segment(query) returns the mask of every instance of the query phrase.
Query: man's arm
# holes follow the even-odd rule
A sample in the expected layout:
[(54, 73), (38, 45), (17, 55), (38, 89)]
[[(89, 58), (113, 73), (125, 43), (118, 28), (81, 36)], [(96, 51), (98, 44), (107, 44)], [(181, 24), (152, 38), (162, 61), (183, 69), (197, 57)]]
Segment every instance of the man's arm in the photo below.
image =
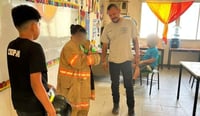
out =
[(103, 43), (102, 48), (102, 56), (101, 54), (102, 62), (103, 66), (105, 70), (108, 68), (107, 65), (107, 59), (106, 61), (107, 52), (108, 44), (107, 43)]
[(102, 63), (105, 62), (106, 62), (107, 51), (108, 45), (107, 43), (103, 43), (102, 50)]
[(140, 61), (140, 51), (138, 39), (137, 37), (133, 39), (133, 41), (135, 52), (135, 61), (136, 65), (138, 65)]
[(41, 103), (45, 109), (47, 113), (48, 116), (56, 116), (56, 112), (51, 102), (50, 101), (46, 91), (44, 87), (43, 88), (42, 79), (41, 72), (36, 72), (38, 73), (31, 73), (30, 76), (31, 86), (34, 93), (37, 98)]

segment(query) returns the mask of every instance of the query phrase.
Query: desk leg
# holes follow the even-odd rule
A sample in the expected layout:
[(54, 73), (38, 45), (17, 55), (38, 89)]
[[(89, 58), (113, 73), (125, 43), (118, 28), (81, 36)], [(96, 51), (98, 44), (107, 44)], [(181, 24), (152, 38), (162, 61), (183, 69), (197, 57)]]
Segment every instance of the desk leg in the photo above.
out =
[(168, 57), (168, 69), (170, 69), (171, 61), (171, 50), (169, 48)]
[(181, 64), (180, 65), (179, 76), (178, 87), (177, 96), (177, 100), (179, 100), (180, 90), (181, 82), (182, 72), (182, 68), (183, 68)]
[(199, 86), (199, 79), (197, 79), (196, 85), (196, 89), (194, 101), (193, 111), (193, 115), (191, 116), (195, 116), (196, 114), (196, 110), (198, 98)]

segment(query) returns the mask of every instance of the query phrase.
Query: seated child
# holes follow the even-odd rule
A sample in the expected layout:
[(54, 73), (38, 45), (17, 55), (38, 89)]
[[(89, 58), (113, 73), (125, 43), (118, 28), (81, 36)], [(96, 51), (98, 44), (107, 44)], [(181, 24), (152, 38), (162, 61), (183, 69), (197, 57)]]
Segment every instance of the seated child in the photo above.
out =
[(147, 50), (142, 57), (140, 62), (138, 66), (135, 65), (137, 64), (133, 64), (133, 67), (135, 71), (134, 72), (133, 79), (135, 79), (139, 76), (140, 72), (140, 70), (147, 70), (151, 71), (153, 69), (157, 67), (158, 63), (157, 61), (159, 56), (158, 50), (156, 46), (158, 42), (158, 36), (157, 36), (153, 34), (149, 35), (147, 37), (147, 44), (148, 48)]

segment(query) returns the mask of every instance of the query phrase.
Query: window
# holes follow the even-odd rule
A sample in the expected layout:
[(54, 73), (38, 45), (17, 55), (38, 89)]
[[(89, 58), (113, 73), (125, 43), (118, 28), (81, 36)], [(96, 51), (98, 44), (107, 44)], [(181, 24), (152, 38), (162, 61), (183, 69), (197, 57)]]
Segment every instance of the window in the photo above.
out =
[[(145, 38), (148, 35), (153, 33), (159, 35), (157, 36), (162, 37), (164, 26), (164, 25), (161, 21), (160, 22), (150, 9), (147, 4), (148, 3), (142, 3), (141, 21), (140, 36), (141, 38)], [(175, 21), (171, 23), (168, 26), (168, 37), (172, 37), (171, 36), (173, 32), (173, 28), (175, 25)]]
[(198, 19), (199, 17), (198, 24), (197, 30), (198, 28), (197, 35), (197, 39), (200, 40), (200, 13)]
[(157, 19), (149, 8), (147, 4), (145, 3), (143, 3), (142, 6), (141, 18), (140, 37), (145, 38), (148, 34), (155, 33), (156, 33), (157, 27), (157, 21), (158, 21)]
[(189, 9), (180, 17), (180, 25), (181, 29), (180, 33), (181, 31), (180, 35), (181, 39), (188, 39), (193, 40), (200, 39), (200, 38), (197, 38), (198, 28), (199, 16), (200, 3), (193, 3)]
[[(200, 3), (193, 3), (190, 7), (180, 18), (180, 23), (178, 24), (177, 25), (181, 27), (180, 32), (180, 39), (198, 40), (200, 40)], [(160, 22), (150, 9), (147, 4), (148, 3), (142, 3), (141, 21), (140, 33), (140, 37), (143, 38), (145, 38), (148, 34), (155, 33), (161, 37), (162, 37), (163, 30), (164, 26), (162, 22)], [(176, 20), (168, 25), (168, 38), (171, 38), (174, 33), (174, 27), (176, 24)]]

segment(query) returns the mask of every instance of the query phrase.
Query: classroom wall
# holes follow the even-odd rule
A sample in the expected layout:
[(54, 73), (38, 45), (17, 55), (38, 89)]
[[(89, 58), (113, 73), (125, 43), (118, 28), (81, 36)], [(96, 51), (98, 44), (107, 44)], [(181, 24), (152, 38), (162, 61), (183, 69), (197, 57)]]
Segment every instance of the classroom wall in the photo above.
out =
[(36, 41), (40, 43), (44, 50), (47, 63), (48, 62), (53, 60), (59, 58), (61, 49), (66, 42), (69, 41), (71, 35), (70, 34), (70, 28), (71, 24), (77, 24), (79, 10), (67, 7), (57, 7), (50, 5), (36, 4), (31, 2), (27, 2), (20, 0), (11, 1), (9, 0), (1, 0), (0, 3), (1, 7), (0, 14), (0, 51), (1, 55), (0, 60), (0, 82), (1, 82), (8, 79), (7, 63), (6, 56), (6, 49), (9, 42), (17, 38), (18, 37), (18, 33), (14, 26), (12, 22), (11, 13), (11, 8), (19, 4), (27, 4), (36, 8), (39, 10), (43, 18), (40, 21), (40, 25), (41, 29), (40, 31), (40, 35)]
[[(11, 5), (9, 4), (9, 0), (1, 0), (0, 3), (0, 49), (1, 47), (0, 52), (1, 55), (0, 60), (0, 82), (1, 82), (8, 79), (6, 56), (6, 48), (10, 39), (16, 37), (16, 30), (12, 27), (14, 26), (10, 23), (11, 21), (11, 17), (9, 11), (10, 13)], [(0, 92), (0, 115), (2, 115), (4, 111), (5, 113), (6, 111), (7, 116), (14, 116), (13, 114), (15, 113), (12, 106), (10, 94), (10, 89), (8, 89), (5, 91)], [(10, 33), (13, 32), (15, 33)]]
[[(73, 24), (77, 24), (76, 20), (77, 21), (79, 10), (65, 7), (60, 7), (56, 8), (56, 14), (52, 15), (51, 19), (45, 19), (43, 18), (40, 23), (41, 29), (41, 33), (37, 42), (39, 42), (42, 46), (44, 50), (46, 59), (48, 65), (48, 69), (49, 83), (55, 86), (56, 88), (57, 82), (57, 73), (55, 73), (58, 68), (58, 60), (54, 60), (56, 59), (60, 56), (60, 52), (63, 46), (70, 38), (70, 25)], [(30, 2), (25, 2), (25, 0), (0, 0), (0, 55), (0, 83), (3, 81), (7, 81), (8, 79), (7, 60), (6, 56), (7, 52), (7, 46), (9, 42), (15, 39), (18, 37), (18, 33), (14, 26), (12, 22), (11, 13), (11, 8), (19, 4), (26, 4), (39, 8), (43, 8), (51, 13), (54, 8), (49, 11), (49, 6), (47, 7), (41, 7), (40, 3), (37, 7), (34, 3)], [(2, 91), (0, 91), (0, 115), (3, 116), (3, 115), (8, 116), (16, 116), (16, 114), (11, 101), (11, 97), (10, 88), (9, 88)], [(45, 13), (49, 14), (48, 12)]]
[[(18, 37), (18, 33), (14, 26), (12, 22), (11, 13), (11, 8), (17, 5), (22, 4), (27, 4), (34, 7), (38, 9), (42, 16), (42, 18), (40, 21), (40, 25), (41, 29), (39, 38), (35, 41), (41, 44), (44, 50), (47, 63), (48, 69), (49, 84), (53, 84), (56, 88), (57, 82), (58, 63), (61, 50), (65, 43), (70, 40), (70, 28), (71, 24), (79, 24), (81, 21), (81, 25), (87, 27), (86, 20), (85, 16), (82, 20), (79, 15), (80, 13), (76, 3), (77, 1), (81, 7), (82, 4), (83, 8), (82, 10), (86, 12), (91, 9), (89, 18), (88, 17), (90, 28), (89, 26), (90, 34), (87, 36), (92, 40), (99, 38), (100, 34), (100, 20), (96, 20), (99, 15), (99, 5), (97, 1), (92, 5), (88, 4), (85, 0), (83, 0), (83, 3), (81, 2), (82, 0), (71, 0), (70, 7), (67, 4), (67, 7), (62, 7), (60, 6), (56, 7), (52, 5), (42, 4), (41, 3), (37, 4), (33, 2), (28, 2), (25, 0), (0, 0), (0, 51), (1, 55), (0, 60), (0, 83), (8, 80), (8, 73), (7, 66), (6, 51), (8, 43)], [(12, 116), (16, 116), (15, 112), (12, 105), (10, 92), (10, 88), (0, 91), (0, 115)], [(99, 39), (94, 41), (96, 45), (100, 44)], [(87, 8), (90, 6), (92, 9)]]
[(6, 51), (7, 51), (6, 49), (9, 42), (9, 41), (17, 36), (17, 32), (12, 23), (11, 23), (12, 21), (10, 13), (11, 7), (11, 3), (10, 5), (8, 0), (2, 0), (4, 1), (0, 1), (0, 51), (1, 55), (0, 60), (0, 82), (4, 81), (2, 80), (6, 80), (8, 79), (7, 74), (7, 68)]

